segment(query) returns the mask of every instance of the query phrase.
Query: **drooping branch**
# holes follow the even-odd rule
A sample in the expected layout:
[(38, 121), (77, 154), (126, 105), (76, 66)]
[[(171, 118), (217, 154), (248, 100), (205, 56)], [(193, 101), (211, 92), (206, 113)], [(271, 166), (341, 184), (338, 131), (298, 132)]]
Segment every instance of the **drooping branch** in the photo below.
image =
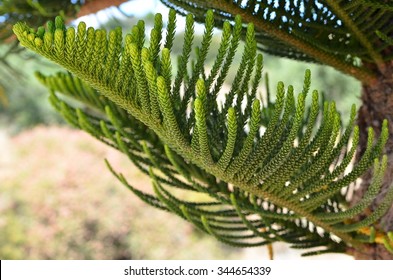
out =
[[(365, 242), (377, 242), (364, 235), (364, 228), (370, 226), (387, 211), (386, 206), (393, 201), (393, 188), (389, 188), (375, 213), (357, 221), (358, 216), (365, 213), (373, 198), (371, 194), (352, 208), (347, 206), (342, 191), (369, 169), (373, 165), (375, 191), (379, 191), (381, 178), (386, 167), (386, 157), (380, 157), (388, 135), (386, 121), (382, 124), (381, 135), (376, 141), (372, 129), (369, 130), (366, 152), (349, 173), (344, 172), (351, 161), (355, 149), (349, 144), (351, 133), (357, 139), (358, 129), (354, 126), (355, 110), (353, 110), (350, 123), (341, 136), (341, 120), (334, 103), (326, 102), (320, 107), (317, 91), (313, 91), (311, 109), (306, 108), (305, 101), (310, 89), (310, 72), (306, 74), (302, 93), (296, 99), (292, 85), (286, 89), (281, 81), (277, 86), (277, 96), (274, 104), (270, 99), (262, 108), (256, 93), (261, 78), (262, 56), (256, 53), (256, 43), (254, 24), (248, 24), (244, 49), (237, 72), (223, 103), (216, 99), (234, 58), (243, 26), (240, 16), (235, 17), (233, 29), (226, 24), (224, 42), (217, 55), (222, 64), (207, 71), (205, 65), (205, 60), (210, 48), (215, 15), (211, 10), (206, 14), (204, 35), (196, 53), (191, 57), (188, 49), (192, 44), (194, 18), (188, 16), (186, 20), (185, 49), (179, 65), (185, 71), (177, 71), (176, 77), (172, 79), (172, 65), (171, 50), (174, 38), (176, 17), (173, 10), (169, 14), (166, 42), (162, 42), (162, 16), (156, 15), (149, 46), (145, 45), (145, 24), (140, 20), (123, 39), (120, 28), (108, 32), (87, 27), (82, 21), (77, 28), (66, 28), (61, 17), (36, 31), (22, 22), (14, 26), (14, 31), (24, 46), (61, 65), (79, 78), (64, 74), (57, 77), (39, 76), (40, 80), (51, 89), (51, 103), (69, 122), (124, 153), (145, 173), (151, 177), (155, 195), (142, 193), (128, 183), (122, 175), (112, 171), (120, 181), (144, 201), (158, 208), (173, 212), (223, 242), (237, 246), (257, 246), (277, 241), (285, 241), (299, 248), (315, 249), (319, 252), (342, 252), (348, 247), (362, 248)], [(94, 108), (94, 112), (77, 108), (58, 97), (54, 90), (73, 96)], [(180, 195), (174, 189), (207, 195), (207, 200), (194, 202)]]

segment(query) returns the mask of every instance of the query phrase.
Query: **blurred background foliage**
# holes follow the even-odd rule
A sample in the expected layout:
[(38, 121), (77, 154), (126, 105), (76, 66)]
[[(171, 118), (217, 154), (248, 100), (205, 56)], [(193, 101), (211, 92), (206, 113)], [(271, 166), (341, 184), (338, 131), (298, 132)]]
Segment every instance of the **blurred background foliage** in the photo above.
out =
[[(10, 157), (3, 164), (0, 173), (1, 182), (0, 207), (0, 259), (7, 259), (205, 259), (237, 258), (238, 254), (235, 249), (218, 243), (208, 236), (203, 236), (187, 223), (179, 223), (179, 219), (173, 219), (170, 214), (148, 206), (131, 195), (127, 189), (120, 185), (106, 169), (103, 158), (107, 158), (117, 169), (122, 171), (127, 178), (132, 178), (133, 184), (144, 191), (149, 191), (150, 183), (123, 155), (99, 142), (82, 132), (68, 128), (50, 127), (39, 126), (14, 136), (8, 146)], [(12, 166), (19, 169), (16, 177)]]
[[(260, 248), (253, 252), (227, 247), (193, 229), (192, 226), (142, 203), (119, 184), (106, 169), (102, 159), (108, 157), (114, 165), (124, 172), (136, 186), (150, 189), (149, 179), (143, 176), (121, 155), (84, 134), (69, 127), (50, 106), (47, 100), (48, 94), (33, 76), (36, 70), (47, 73), (59, 71), (59, 67), (24, 50), (16, 44), (11, 31), (12, 24), (19, 20), (38, 26), (60, 13), (70, 19), (82, 15), (80, 8), (92, 1), (21, 1), (0, 1), (0, 203), (0, 259), (213, 259), (253, 257), (267, 258), (266, 249)], [(297, 92), (301, 91), (304, 72), (308, 67), (312, 73), (312, 87), (324, 92), (327, 99), (335, 100), (345, 122), (352, 104), (360, 104), (360, 85), (356, 80), (325, 66), (302, 63), (264, 55), (264, 72), (269, 74), (270, 88), (272, 93), (278, 81), (282, 81), (287, 85), (292, 84)], [(152, 24), (153, 13), (161, 11), (165, 19), (167, 12), (158, 0), (135, 0), (117, 9), (110, 9), (84, 18), (89, 23), (110, 29), (120, 25), (126, 33), (139, 19), (145, 19), (147, 27)], [(173, 53), (180, 52), (182, 42), (181, 23), (179, 19), (179, 35)], [(141, 5), (154, 7), (149, 13), (143, 12), (135, 13)], [(215, 56), (213, 51), (208, 58), (211, 65)], [(202, 33), (197, 33), (195, 40), (200, 40)], [(220, 35), (217, 31), (216, 42)], [(124, 1), (111, 1), (119, 3)]]

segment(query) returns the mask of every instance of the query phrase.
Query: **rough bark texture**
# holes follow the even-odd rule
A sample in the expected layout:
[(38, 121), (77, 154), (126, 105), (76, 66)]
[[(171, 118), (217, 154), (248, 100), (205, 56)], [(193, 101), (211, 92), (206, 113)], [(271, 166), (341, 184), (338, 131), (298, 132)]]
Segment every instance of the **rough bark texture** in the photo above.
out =
[[(377, 82), (371, 85), (364, 85), (362, 95), (362, 105), (359, 111), (358, 122), (361, 133), (360, 142), (361, 149), (360, 154), (365, 150), (367, 139), (367, 128), (372, 127), (375, 131), (377, 136), (379, 136), (382, 123), (385, 118), (389, 123), (389, 139), (385, 147), (385, 152), (388, 157), (388, 166), (380, 196), (374, 202), (373, 207), (376, 207), (386, 191), (393, 182), (393, 62), (389, 62), (386, 66), (385, 74), (379, 78)], [(367, 251), (361, 252), (353, 252), (355, 259), (393, 259), (393, 255), (388, 252), (382, 245), (370, 245)], [(378, 229), (385, 232), (389, 231), (393, 231), (393, 205), (388, 212), (379, 222)], [(363, 178), (363, 182), (359, 190), (356, 191), (353, 198), (353, 202), (359, 201), (369, 185), (371, 180), (371, 173), (367, 173)]]

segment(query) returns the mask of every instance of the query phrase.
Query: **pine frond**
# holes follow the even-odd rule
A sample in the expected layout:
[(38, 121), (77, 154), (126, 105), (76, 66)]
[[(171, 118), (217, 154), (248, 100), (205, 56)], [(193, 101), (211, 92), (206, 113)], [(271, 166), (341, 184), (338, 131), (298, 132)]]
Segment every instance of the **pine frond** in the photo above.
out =
[(385, 63), (391, 60), (391, 46), (382, 40), (375, 34), (376, 30), (391, 37), (393, 33), (391, 21), (393, 14), (393, 4), (389, 1), (380, 0), (376, 1), (363, 0), (357, 1), (338, 1), (334, 0), (320, 1), (270, 1), (258, 0), (236, 1), (219, 0), (215, 1), (201, 0), (186, 1), (182, 0), (161, 0), (162, 3), (184, 15), (190, 13), (195, 15), (197, 21), (203, 22), (206, 11), (214, 9), (217, 26), (223, 26), (224, 22), (234, 20), (235, 15), (241, 15), (245, 21), (255, 25), (258, 48), (267, 53), (298, 60), (315, 62), (330, 65), (365, 82), (372, 81), (377, 73), (369, 73), (362, 65), (371, 63), (376, 65), (383, 74)]
[(388, 36), (380, 31), (378, 30), (377, 29), (376, 34), (380, 39), (381, 39), (386, 42), (390, 45), (393, 45), (393, 38)]
[[(351, 172), (346, 171), (358, 144), (358, 128), (354, 125), (355, 107), (348, 126), (344, 129), (334, 103), (325, 102), (321, 107), (318, 92), (313, 90), (311, 106), (305, 106), (310, 86), (310, 72), (306, 71), (302, 93), (296, 97), (292, 86), (285, 87), (281, 81), (277, 86), (275, 103), (268, 97), (265, 103), (258, 96), (263, 60), (256, 52), (257, 41), (254, 26), (248, 24), (246, 41), (237, 73), (227, 93), (221, 89), (236, 53), (243, 26), (240, 17), (236, 17), (232, 25), (224, 22), (224, 29), (216, 60), (210, 71), (205, 69), (205, 60), (211, 46), (212, 29), (214, 25), (213, 12), (209, 11), (205, 18), (206, 31), (195, 55), (191, 53), (193, 42), (193, 17), (187, 16), (184, 48), (174, 75), (171, 51), (175, 34), (176, 16), (171, 10), (166, 31), (166, 42), (161, 42), (163, 29), (161, 15), (157, 15), (148, 45), (145, 35), (145, 25), (139, 21), (123, 39), (119, 28), (109, 32), (87, 28), (83, 22), (76, 28), (66, 28), (61, 18), (36, 32), (21, 22), (13, 27), (22, 45), (61, 65), (72, 73), (51, 76), (37, 75), (40, 81), (51, 90), (50, 100), (54, 107), (72, 124), (125, 154), (138, 168), (152, 179), (154, 195), (141, 192), (108, 165), (112, 173), (136, 195), (148, 204), (173, 213), (192, 223), (198, 228), (223, 242), (236, 246), (257, 246), (279, 241), (289, 242), (295, 248), (310, 249), (309, 254), (344, 251), (347, 246), (361, 247), (365, 240), (364, 229), (369, 227), (384, 214), (393, 200), (393, 187), (388, 191), (374, 213), (367, 215), (367, 209), (379, 192), (387, 158), (380, 156), (388, 135), (387, 122), (384, 122), (380, 138), (376, 140), (370, 128), (367, 150)], [(374, 164), (374, 181), (362, 200), (348, 209), (342, 190), (348, 187)], [(69, 96), (80, 101), (83, 105), (79, 107), (62, 96)], [(219, 93), (226, 94), (222, 103), (216, 100)], [(388, 238), (374, 240), (391, 245)]]

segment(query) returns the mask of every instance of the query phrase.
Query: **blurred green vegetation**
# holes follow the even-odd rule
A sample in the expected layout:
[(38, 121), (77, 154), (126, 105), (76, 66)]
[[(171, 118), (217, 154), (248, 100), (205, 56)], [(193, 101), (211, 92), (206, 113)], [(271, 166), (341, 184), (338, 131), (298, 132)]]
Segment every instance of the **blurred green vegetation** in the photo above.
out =
[[(207, 235), (201, 234), (190, 224), (168, 213), (148, 206), (129, 192), (106, 168), (103, 158), (107, 158), (118, 169), (138, 188), (147, 192), (151, 191), (151, 181), (132, 165), (126, 156), (97, 141), (81, 131), (54, 127), (49, 128), (40, 126), (12, 137), (12, 147), (2, 146), (1, 154), (12, 154), (7, 163), (0, 161), (0, 255), (0, 259), (227, 259), (235, 259), (239, 257), (238, 249), (221, 244)], [(263, 252), (265, 248), (258, 248)]]
[[(48, 94), (47, 90), (35, 79), (34, 72), (38, 70), (45, 71), (50, 73), (59, 70), (60, 68), (49, 62), (34, 56), (26, 51), (17, 55), (9, 56), (7, 60), (13, 72), (9, 71), (6, 75), (2, 75), (0, 79), (3, 91), (2, 98), (3, 102), (0, 103), (0, 127), (5, 128), (12, 133), (19, 132), (26, 129), (31, 128), (39, 124), (63, 124), (65, 123), (50, 105), (47, 100)], [(0, 46), (0, 51), (5, 48), (5, 46)]]

